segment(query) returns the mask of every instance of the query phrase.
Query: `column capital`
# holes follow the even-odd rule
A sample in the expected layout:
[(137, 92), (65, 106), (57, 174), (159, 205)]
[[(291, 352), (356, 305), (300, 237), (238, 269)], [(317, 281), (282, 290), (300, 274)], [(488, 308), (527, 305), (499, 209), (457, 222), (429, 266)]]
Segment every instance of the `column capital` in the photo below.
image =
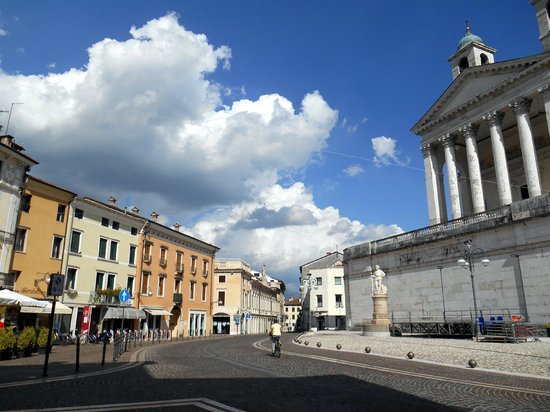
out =
[(461, 134), (466, 138), (466, 137), (470, 137), (475, 138), (476, 135), (479, 128), (479, 125), (474, 123), (469, 123), (462, 126), (458, 129)]
[(504, 113), (499, 111), (491, 111), (482, 116), (482, 119), (487, 122), (488, 126), (495, 126), (500, 125), (502, 120), (504, 116)]
[(422, 153), (424, 157), (428, 157), (432, 155), (433, 151), (433, 144), (429, 143), (428, 143), (421, 145), (420, 150)]
[(524, 97), (520, 97), (509, 104), (509, 106), (515, 113), (520, 115), (527, 114), (528, 114), (529, 110), (531, 106), (532, 100), (528, 98)]
[(547, 84), (539, 88), (538, 89), (537, 91), (543, 95), (544, 100), (550, 100), (550, 83)]
[(438, 141), (442, 144), (442, 146), (446, 148), (449, 147), (453, 147), (455, 143), (456, 139), (457, 138), (449, 133), (447, 133), (439, 137)]

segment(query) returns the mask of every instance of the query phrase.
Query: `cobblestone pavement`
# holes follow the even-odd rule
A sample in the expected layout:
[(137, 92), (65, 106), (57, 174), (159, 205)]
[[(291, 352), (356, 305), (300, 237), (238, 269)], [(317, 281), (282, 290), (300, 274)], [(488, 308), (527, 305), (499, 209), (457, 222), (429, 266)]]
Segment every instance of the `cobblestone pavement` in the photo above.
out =
[[(261, 336), (244, 336), (169, 343), (139, 347), (116, 363), (108, 371), (88, 372), (77, 376), (73, 375), (22, 380), (18, 383), (0, 383), (0, 410), (42, 410), (87, 411), (111, 410), (186, 411), (289, 411), (297, 408), (303, 411), (451, 411), (458, 410), (493, 411), (550, 411), (550, 380), (507, 374), (497, 374), (464, 367), (450, 368), (435, 364), (381, 356), (335, 349), (331, 350), (320, 349), (313, 345), (293, 344), (293, 335), (284, 335), (283, 356), (279, 360), (269, 355), (269, 340)], [(60, 363), (53, 363), (50, 371), (59, 371)], [(4, 361), (0, 365), (0, 376), (4, 375)], [(19, 365), (12, 368), (27, 368), (31, 366)]]
[(300, 336), (303, 345), (306, 341), (311, 346), (316, 346), (319, 342), (322, 348), (337, 350), (336, 345), (341, 344), (341, 351), (364, 353), (367, 346), (371, 349), (371, 354), (391, 356), (404, 359), (409, 352), (414, 352), (414, 360), (467, 367), (470, 359), (475, 360), (478, 368), (512, 373), (516, 375), (523, 374), (550, 378), (550, 338), (542, 338), (541, 341), (521, 343), (499, 343), (475, 342), (471, 340), (443, 339), (431, 339), (407, 337), (370, 337), (362, 336), (360, 332), (334, 331), (321, 331), (323, 332), (307, 333)]

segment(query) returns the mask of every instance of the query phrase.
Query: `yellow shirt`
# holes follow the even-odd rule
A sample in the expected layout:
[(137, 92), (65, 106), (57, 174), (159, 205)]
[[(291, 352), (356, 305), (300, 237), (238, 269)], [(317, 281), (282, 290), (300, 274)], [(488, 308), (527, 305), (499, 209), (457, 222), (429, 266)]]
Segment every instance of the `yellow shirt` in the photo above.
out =
[(281, 336), (282, 332), (282, 329), (280, 324), (278, 323), (273, 323), (271, 326), (271, 335), (274, 336)]

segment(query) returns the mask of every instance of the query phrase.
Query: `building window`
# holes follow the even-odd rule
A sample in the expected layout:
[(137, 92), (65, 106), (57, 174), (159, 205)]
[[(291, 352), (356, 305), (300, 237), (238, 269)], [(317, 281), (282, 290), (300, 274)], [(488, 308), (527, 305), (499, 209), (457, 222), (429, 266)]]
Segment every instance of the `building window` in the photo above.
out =
[(104, 259), (106, 258), (106, 253), (108, 240), (104, 238), (100, 238), (99, 245), (99, 250), (98, 257)]
[(323, 282), (323, 281), (322, 277), (317, 277), (316, 280), (316, 285), (318, 286), (322, 286)]
[(67, 268), (67, 273), (65, 285), (65, 289), (75, 289), (76, 287), (76, 283), (77, 269), (75, 268)]
[(142, 275), (141, 294), (144, 295), (148, 295), (150, 276), (150, 272), (143, 272)]
[(175, 281), (174, 288), (174, 292), (177, 293), (181, 293), (181, 280), (177, 279)]
[(25, 228), (17, 228), (15, 242), (15, 251), (22, 252), (26, 251), (25, 250), (27, 233), (27, 229)]
[(191, 272), (192, 274), (196, 274), (197, 270), (197, 258), (196, 256), (192, 256), (191, 259)]
[(161, 297), (164, 296), (165, 277), (165, 276), (160, 275), (162, 276), (159, 276), (158, 287), (157, 292), (157, 296)]
[(116, 275), (112, 274), (108, 274), (107, 277), (107, 289), (111, 289), (111, 290), (115, 289), (115, 285)]
[(96, 290), (103, 289), (104, 281), (105, 277), (105, 273), (101, 272), (96, 272), (96, 277), (95, 288)]
[(195, 292), (196, 282), (192, 282), (194, 281), (190, 282), (190, 292), (189, 296), (190, 300), (194, 300), (195, 298)]
[(336, 294), (335, 297), (335, 301), (336, 307), (340, 308), (343, 307), (342, 299), (342, 295), (340, 294)]
[(292, 312), (295, 312), (295, 309), (297, 308), (293, 307), (292, 308)]
[(202, 271), (202, 273), (203, 277), (207, 277), (209, 273), (208, 267), (209, 265), (209, 261), (207, 260), (203, 260)]
[(101, 225), (105, 227), (109, 227), (109, 219), (105, 218), (102, 218)]
[(66, 207), (66, 205), (60, 204), (59, 203), (58, 207), (56, 220), (59, 222), (64, 222)]
[(342, 285), (342, 277), (335, 277), (334, 280), (335, 280), (334, 284), (337, 285)]
[(183, 264), (183, 253), (179, 252), (176, 252), (176, 272), (181, 274), (181, 272), (182, 274), (184, 269)]
[(219, 283), (225, 283), (226, 281), (226, 276), (224, 275), (219, 275)]
[(132, 298), (134, 293), (135, 277), (133, 276), (128, 276), (127, 279), (127, 283), (126, 288), (130, 294), (130, 295)]
[(202, 286), (202, 300), (204, 303), (207, 299), (207, 283), (203, 283)]
[(110, 254), (109, 258), (111, 261), (115, 261), (117, 260), (118, 252), (118, 242), (113, 240), (111, 240), (110, 245)]
[(81, 253), (80, 244), (81, 246), (81, 239), (82, 233), (78, 231), (73, 230), (72, 233), (71, 237), (70, 252), (78, 254)]
[(137, 247), (133, 245), (130, 245), (129, 256), (129, 265), (135, 265), (135, 261), (136, 257)]
[(153, 244), (147, 243), (145, 244), (143, 260), (147, 263), (151, 261), (152, 245)]
[(74, 217), (78, 219), (82, 219), (84, 216), (84, 211), (81, 209), (75, 208), (74, 213)]
[(167, 250), (165, 247), (161, 247), (160, 250), (160, 258), (159, 262), (160, 266), (165, 267), (166, 267), (167, 263)]
[(23, 194), (21, 200), (20, 210), (27, 213), (30, 211), (32, 195), (28, 194)]
[(132, 235), (136, 236), (138, 232), (137, 228), (133, 227), (131, 227), (131, 235)]
[(51, 257), (56, 259), (60, 259), (62, 254), (63, 242), (63, 238), (58, 236), (54, 236), (53, 240)]
[(218, 305), (221, 306), (225, 306), (225, 298), (226, 292), (224, 291), (218, 291)]
[(116, 221), (112, 221), (112, 229), (115, 230), (119, 230), (120, 226), (120, 223)]
[(323, 306), (323, 296), (321, 295), (316, 295), (317, 299), (317, 306), (318, 308), (322, 308)]

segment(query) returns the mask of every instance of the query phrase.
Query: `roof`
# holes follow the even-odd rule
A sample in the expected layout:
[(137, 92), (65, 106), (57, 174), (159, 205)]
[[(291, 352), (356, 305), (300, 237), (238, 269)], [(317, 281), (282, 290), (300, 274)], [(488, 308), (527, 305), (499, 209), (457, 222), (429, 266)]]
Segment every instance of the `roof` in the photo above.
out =
[(481, 38), (475, 34), (471, 33), (470, 28), (469, 26), (466, 26), (466, 33), (464, 37), (462, 37), (458, 44), (457, 49), (458, 50), (459, 50), (465, 47), (469, 44), (476, 42), (477, 43), (484, 44)]
[(301, 298), (291, 298), (285, 302), (285, 305), (288, 306), (301, 306)]

